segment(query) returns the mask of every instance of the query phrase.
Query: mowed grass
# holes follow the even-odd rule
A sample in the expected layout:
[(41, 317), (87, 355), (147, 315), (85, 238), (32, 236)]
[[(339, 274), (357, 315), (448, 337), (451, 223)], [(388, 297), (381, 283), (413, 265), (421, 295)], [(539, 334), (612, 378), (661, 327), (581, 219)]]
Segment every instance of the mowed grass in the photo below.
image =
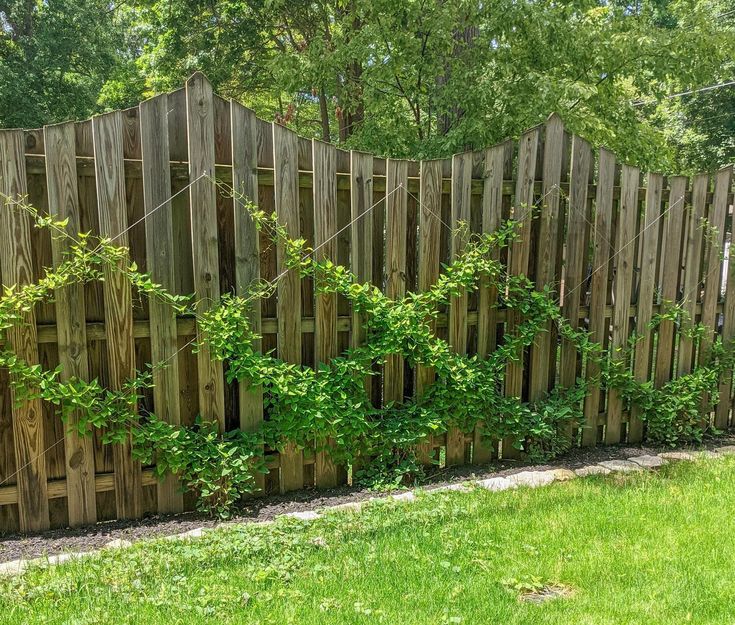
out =
[[(361, 512), (339, 512), (310, 523), (284, 519), (273, 525), (223, 528), (197, 540), (148, 542), (53, 568), (31, 570), (20, 578), (0, 580), (0, 621), (5, 625), (40, 623), (77, 624), (316, 624), (377, 623), (404, 624), (666, 624), (735, 622), (735, 457), (666, 466), (661, 472), (579, 479), (538, 489), (493, 493), (478, 489), (468, 493), (449, 492), (423, 496), (414, 503), (374, 503)], [(536, 605), (519, 600), (519, 591), (545, 584), (567, 587), (569, 595)]]

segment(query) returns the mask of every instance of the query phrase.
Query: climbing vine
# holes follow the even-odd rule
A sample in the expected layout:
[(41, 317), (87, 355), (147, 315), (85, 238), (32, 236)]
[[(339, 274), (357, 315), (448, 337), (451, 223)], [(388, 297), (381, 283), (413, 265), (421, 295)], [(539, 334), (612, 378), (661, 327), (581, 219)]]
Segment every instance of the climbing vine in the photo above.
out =
[[(650, 382), (637, 382), (631, 372), (629, 350), (612, 358), (583, 331), (568, 325), (549, 289), (537, 290), (526, 277), (506, 275), (496, 253), (520, 236), (515, 222), (508, 222), (493, 234), (463, 235), (468, 241), (463, 253), (445, 269), (431, 289), (393, 301), (371, 284), (360, 284), (347, 268), (316, 258), (304, 240), (292, 240), (274, 215), (265, 213), (217, 183), (247, 209), (256, 226), (283, 247), (286, 268), (313, 278), (316, 292), (341, 294), (364, 320), (366, 341), (316, 369), (288, 363), (255, 348), (260, 339), (250, 323), (250, 309), (274, 291), (275, 282), (254, 282), (244, 296), (224, 295), (218, 305), (197, 317), (201, 346), (206, 345), (213, 357), (227, 362), (227, 381), (239, 380), (262, 387), (267, 418), (256, 432), (233, 431), (220, 433), (217, 424), (198, 419), (193, 426), (172, 425), (138, 409), (143, 391), (151, 385), (153, 364), (116, 391), (103, 388), (97, 380), (62, 379), (60, 370), (45, 370), (22, 360), (7, 346), (0, 351), (0, 366), (8, 369), (16, 402), (39, 398), (58, 407), (63, 420), (86, 435), (100, 428), (108, 444), (131, 438), (136, 459), (153, 465), (161, 476), (170, 471), (180, 476), (184, 487), (197, 493), (200, 508), (225, 516), (241, 497), (255, 488), (254, 473), (266, 471), (262, 448), (281, 449), (288, 443), (328, 453), (336, 463), (355, 467), (355, 477), (373, 483), (392, 484), (422, 471), (415, 449), (428, 436), (456, 428), (469, 433), (479, 426), (489, 440), (509, 439), (532, 460), (544, 460), (567, 451), (572, 444), (570, 426), (583, 427), (583, 400), (592, 384), (618, 389), (626, 402), (639, 407), (650, 441), (667, 444), (701, 439), (707, 426), (701, 415), (702, 402), (715, 403), (720, 379), (733, 368), (733, 352), (716, 340), (707, 362), (658, 389)], [(53, 298), (55, 290), (71, 284), (102, 280), (106, 267), (121, 271), (140, 294), (161, 299), (182, 315), (195, 315), (192, 299), (168, 293), (128, 261), (128, 250), (84, 233), (71, 237), (64, 222), (55, 221), (21, 201), (6, 202), (6, 209), (26, 211), (37, 226), (71, 239), (65, 261), (34, 284), (7, 288), (0, 301), (0, 331), (5, 339), (35, 305)], [(521, 321), (488, 358), (458, 354), (432, 331), (440, 311), (453, 297), (488, 284), (498, 286), (501, 306), (521, 312)], [(575, 347), (584, 362), (597, 361), (601, 372), (597, 378), (580, 377), (571, 388), (557, 388), (531, 403), (503, 395), (502, 383), (508, 362), (518, 359), (551, 320), (561, 338)], [(401, 354), (411, 366), (432, 367), (437, 378), (422, 396), (379, 407), (373, 407), (364, 382), (390, 354)], [(668, 318), (683, 326), (681, 310), (674, 308), (654, 318), (653, 326)], [(694, 341), (701, 339), (702, 328), (685, 329)]]

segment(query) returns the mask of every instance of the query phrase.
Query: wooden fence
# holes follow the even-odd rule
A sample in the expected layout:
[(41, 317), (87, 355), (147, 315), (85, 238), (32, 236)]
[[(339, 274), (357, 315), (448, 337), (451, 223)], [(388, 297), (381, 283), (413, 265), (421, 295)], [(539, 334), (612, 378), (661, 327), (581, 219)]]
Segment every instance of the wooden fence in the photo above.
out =
[[(392, 297), (429, 287), (464, 242), (449, 231), (462, 220), (474, 231), (492, 231), (507, 217), (524, 218), (523, 237), (502, 257), (509, 271), (558, 289), (564, 315), (609, 347), (624, 346), (635, 327), (645, 337), (636, 345), (633, 365), (636, 378), (662, 385), (674, 375), (685, 373), (705, 355), (715, 336), (708, 334), (699, 350), (668, 321), (661, 323), (655, 340), (646, 326), (664, 301), (680, 301), (692, 316), (731, 339), (735, 334), (735, 280), (727, 278), (726, 252), (731, 237), (732, 167), (688, 178), (650, 173), (617, 162), (614, 154), (567, 133), (557, 115), (514, 140), (483, 150), (422, 162), (380, 158), (299, 137), (287, 128), (257, 119), (249, 109), (214, 95), (206, 77), (196, 73), (185, 88), (91, 120), (26, 131), (0, 130), (0, 192), (12, 196), (26, 194), (33, 205), (69, 221), (69, 229), (111, 236), (129, 248), (132, 259), (157, 282), (179, 294), (195, 293), (202, 311), (226, 292), (242, 292), (253, 279), (277, 277), (282, 253), (255, 231), (249, 217), (211, 183), (211, 173), (283, 218), (292, 236), (304, 236), (323, 256), (350, 267), (361, 281), (372, 281)], [(8, 338), (20, 355), (49, 369), (61, 364), (64, 377), (96, 378), (113, 389), (148, 362), (171, 361), (155, 373), (155, 387), (142, 406), (171, 422), (191, 424), (197, 414), (218, 420), (223, 428), (255, 428), (264, 415), (259, 390), (225, 382), (222, 365), (190, 349), (196, 330), (193, 318), (177, 318), (158, 302), (139, 299), (124, 280), (111, 271), (104, 282), (60, 289), (53, 303), (41, 305)], [(13, 405), (6, 371), (0, 374), (0, 531), (32, 530), (190, 508), (171, 478), (161, 482), (131, 459), (130, 444), (110, 446), (66, 432), (52, 407), (36, 402)], [(333, 295), (315, 296), (312, 283), (289, 274), (278, 282), (277, 296), (264, 301), (252, 320), (263, 331), (262, 347), (289, 361), (312, 366), (361, 341), (362, 330), (346, 301)], [(66, 244), (31, 226), (27, 216), (7, 208), (0, 212), (0, 271), (3, 284), (26, 284), (60, 262)], [(435, 329), (457, 351), (487, 355), (519, 319), (493, 306), (498, 294), (484, 287), (478, 293), (455, 299)], [(571, 385), (581, 368), (577, 351), (549, 330), (538, 338), (523, 360), (507, 365), (505, 394), (534, 400), (555, 384)], [(270, 473), (263, 481), (267, 492), (335, 485), (346, 477), (322, 455), (289, 447), (282, 454), (266, 449)], [(597, 389), (586, 398), (582, 444), (638, 442), (644, 434), (639, 413), (628, 414), (618, 394)], [(452, 431), (421, 446), (426, 459), (443, 447), (447, 464), (480, 463), (515, 453), (511, 446), (482, 444), (479, 435)], [(407, 398), (432, 383), (432, 371), (421, 367), (414, 371), (394, 355), (371, 385), (375, 403)], [(729, 376), (713, 418), (718, 427), (728, 427), (732, 402)], [(540, 215), (512, 209), (537, 205)]]

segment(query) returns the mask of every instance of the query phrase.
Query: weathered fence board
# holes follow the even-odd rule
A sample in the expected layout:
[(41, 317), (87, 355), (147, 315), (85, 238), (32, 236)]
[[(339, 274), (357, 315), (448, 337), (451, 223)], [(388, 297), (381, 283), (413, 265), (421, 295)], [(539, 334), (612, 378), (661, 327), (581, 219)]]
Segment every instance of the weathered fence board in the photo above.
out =
[[(516, 186), (512, 219), (519, 223), (519, 236), (512, 244), (508, 254), (508, 273), (512, 276), (528, 275), (530, 255), (532, 244), (532, 225), (535, 207), (534, 195), (537, 160), (540, 137), (540, 130), (536, 128), (522, 134), (519, 145)], [(522, 397), (524, 352), (516, 354), (516, 359), (509, 361), (506, 369), (504, 385), (506, 397)], [(522, 321), (521, 313), (512, 309), (507, 318), (505, 331), (512, 336)], [(507, 439), (503, 444), (502, 452), (504, 457), (517, 457), (517, 451)]]
[[(259, 233), (245, 203), (250, 202), (257, 206), (258, 196), (257, 150), (258, 144), (257, 121), (254, 112), (233, 101), (231, 105), (232, 184), (235, 195), (233, 207), (235, 270), (235, 291), (238, 296), (245, 298), (250, 297), (249, 288), (260, 280), (260, 254)], [(245, 379), (238, 381), (240, 428), (245, 431), (255, 431), (261, 426), (263, 419), (263, 392), (261, 386), (252, 386)], [(249, 314), (252, 327), (257, 334), (261, 332), (261, 307), (259, 301), (250, 302)], [(259, 473), (254, 476), (256, 490), (263, 492), (265, 484), (264, 475)], [(254, 346), (257, 350), (261, 348), (259, 339)]]
[[(128, 233), (123, 151), (122, 115), (119, 111), (92, 118), (94, 152), (96, 169), (97, 196), (100, 234), (122, 247), (128, 247)], [(103, 285), (105, 312), (105, 332), (110, 387), (114, 390), (122, 390), (126, 381), (134, 379), (136, 367), (133, 328), (132, 291), (130, 284), (123, 274), (125, 260), (120, 260), (115, 267), (108, 264), (104, 267), (105, 279)], [(115, 469), (115, 495), (118, 518), (138, 518), (142, 513), (142, 497), (141, 466), (132, 458), (132, 441), (129, 434), (125, 442), (113, 446)], [(132, 400), (131, 409), (136, 408)]]
[[(591, 341), (602, 344), (608, 327), (605, 311), (608, 297), (608, 268), (612, 251), (611, 238), (613, 199), (613, 188), (615, 179), (616, 161), (614, 154), (603, 148), (599, 151), (595, 219), (593, 229), (593, 249), (592, 271), (590, 277), (590, 298), (588, 320), (588, 329)], [(597, 421), (600, 405), (601, 391), (599, 382), (592, 382), (585, 400), (584, 411), (585, 424), (582, 430), (582, 446), (592, 446), (597, 443), (598, 435)], [(586, 374), (590, 380), (597, 380), (600, 373), (600, 366), (592, 359), (588, 361)]]
[[(670, 178), (668, 204), (665, 210), (664, 235), (662, 242), (662, 268), (660, 304), (668, 308), (676, 303), (682, 266), (682, 249), (685, 233), (685, 208), (684, 203), (687, 181), (685, 177), (678, 176)], [(671, 380), (674, 352), (675, 327), (673, 320), (663, 319), (659, 326), (654, 383), (658, 389)]]
[[(406, 293), (406, 276), (407, 252), (406, 248), (407, 226), (407, 196), (406, 192), (408, 172), (408, 162), (401, 160), (388, 159), (386, 170), (386, 277), (385, 294), (392, 299), (401, 299)], [(404, 367), (403, 358), (398, 354), (386, 355), (384, 370), (384, 403), (403, 402), (404, 382)]]
[[(314, 247), (316, 260), (337, 263), (337, 152), (335, 147), (313, 139), (313, 189)], [(338, 355), (337, 306), (337, 296), (333, 293), (317, 293), (316, 298), (315, 321), (315, 367), (322, 363), (327, 364)], [(315, 472), (315, 482), (318, 487), (332, 487), (338, 484), (338, 472), (328, 453), (319, 450), (316, 455)]]
[[(722, 326), (722, 341), (725, 348), (730, 348), (735, 337), (735, 263), (733, 259), (732, 247), (733, 239), (732, 234), (735, 229), (731, 221), (730, 244), (726, 258), (727, 266), (727, 272), (724, 277), (726, 284)], [(719, 429), (727, 429), (732, 404), (731, 400), (732, 384), (732, 371), (726, 371), (721, 376), (719, 388), (719, 400), (715, 410), (715, 418), (714, 425)], [(730, 166), (722, 169), (718, 175), (715, 193), (721, 193), (727, 196), (732, 185), (733, 173), (733, 168)]]
[[(197, 73), (187, 81), (186, 94), (189, 173), (189, 189), (194, 290), (197, 314), (203, 314), (218, 303), (220, 296), (220, 282), (217, 223), (216, 192), (211, 179), (214, 175), (215, 157), (214, 124), (214, 102), (211, 84), (202, 74)], [(225, 426), (224, 385), (224, 376), (222, 364), (211, 359), (208, 348), (204, 345), (199, 348), (197, 358), (199, 413), (204, 419), (218, 422), (222, 430)]]
[[(167, 116), (168, 110), (167, 96), (162, 95), (140, 104), (141, 142), (145, 219), (146, 267), (152, 281), (175, 294), (175, 274), (173, 224)], [(176, 425), (180, 423), (178, 344), (175, 310), (157, 298), (152, 298), (149, 303), (149, 313), (154, 386), (153, 393), (154, 410), (157, 416), (167, 422)], [(178, 481), (170, 474), (158, 486), (158, 510), (167, 513), (175, 513), (183, 510), (183, 499)]]
[[(274, 184), (275, 194), (275, 212), (290, 238), (297, 239), (300, 235), (300, 229), (298, 175), (298, 136), (292, 131), (278, 124), (272, 124), (273, 138)], [(287, 271), (284, 245), (278, 244), (278, 354), (285, 362), (300, 363), (302, 357), (301, 308), (301, 289), (298, 271), (294, 269)], [(303, 487), (303, 452), (289, 443), (281, 452), (280, 487), (282, 493)]]
[[(589, 221), (587, 214), (588, 205), (589, 177), (592, 165), (592, 152), (590, 144), (575, 135), (572, 142), (572, 155), (570, 185), (570, 195), (567, 228), (567, 238), (562, 311), (571, 327), (575, 329), (578, 325), (581, 296), (584, 289), (584, 264), (586, 252), (585, 241), (586, 228)], [(579, 366), (577, 348), (569, 341), (563, 338), (561, 347), (560, 364), (560, 384), (564, 387), (570, 387), (575, 383)]]
[[(3, 211), (0, 217), (0, 269), (4, 285), (20, 288), (35, 281), (32, 259), (31, 240), (31, 216), (14, 206), (14, 202), (22, 201), (27, 192), (24, 150), (24, 137), (22, 131), (0, 130), (0, 191), (3, 201)], [(49, 511), (47, 491), (46, 460), (44, 456), (44, 427), (41, 402), (38, 398), (17, 403), (11, 387), (11, 397), (13, 397), (12, 420), (16, 472), (15, 476), (20, 494), (18, 500), (19, 527), (23, 531), (43, 530), (49, 528)], [(35, 312), (29, 311), (23, 315), (24, 323), (10, 329), (7, 336), (12, 350), (29, 365), (39, 364)]]
[[(659, 174), (648, 174), (648, 180), (641, 240), (642, 258), (638, 273), (637, 315), (635, 321), (636, 342), (633, 369), (633, 375), (637, 381), (644, 382), (650, 379), (651, 350), (653, 346), (652, 333), (649, 325), (651, 321), (656, 278), (657, 246), (659, 239), (663, 177)], [(640, 442), (643, 437), (643, 424), (638, 406), (633, 406), (628, 429), (628, 441), (632, 443)]]
[[(614, 265), (614, 304), (611, 345), (611, 359), (618, 360), (624, 357), (628, 339), (630, 315), (629, 311), (632, 292), (636, 229), (638, 213), (638, 193), (640, 173), (637, 168), (623, 164), (621, 178), (621, 197), (618, 216), (618, 229), (616, 239), (617, 252), (613, 255)], [(622, 415), (623, 404), (620, 392), (616, 389), (610, 389), (608, 393), (608, 404), (605, 440), (608, 444), (618, 443), (621, 439)]]
[[(452, 157), (452, 175), (451, 202), (452, 216), (451, 260), (458, 258), (464, 250), (468, 241), (471, 216), (471, 192), (473, 152), (466, 152)], [(467, 292), (463, 292), (451, 298), (449, 306), (449, 318), (448, 341), (453, 351), (462, 355), (467, 354), (468, 306)], [(465, 460), (465, 450), (464, 433), (454, 426), (447, 431), (446, 444), (446, 465), (451, 466), (463, 464)]]
[[(687, 226), (687, 238), (686, 255), (684, 265), (683, 293), (681, 307), (687, 317), (684, 322), (685, 327), (692, 327), (696, 320), (695, 315), (696, 305), (699, 298), (701, 284), (700, 279), (704, 237), (704, 224), (709, 176), (705, 174), (699, 174), (694, 177), (692, 185), (692, 198)], [(686, 332), (681, 332), (679, 338), (677, 371), (679, 377), (691, 372), (694, 355), (694, 339)]]
[[(72, 236), (81, 231), (79, 196), (77, 180), (75, 139), (73, 122), (44, 127), (44, 138), (46, 158), (49, 212), (58, 220), (67, 220), (66, 231)], [(79, 415), (75, 413), (69, 417), (65, 439), (66, 476), (69, 523), (72, 527), (94, 523), (97, 518), (95, 484), (94, 450), (91, 438), (80, 436), (77, 429)], [(89, 380), (84, 289), (82, 284), (70, 284), (55, 291), (57, 340), (62, 380), (74, 379)], [(70, 249), (72, 240), (55, 235), (51, 240), (54, 269), (59, 267)]]
[[(561, 119), (553, 114), (545, 125), (543, 164), (543, 183), (539, 211), (539, 244), (536, 259), (536, 286), (540, 290), (547, 286), (553, 286), (557, 278), (556, 273), (557, 244), (559, 240), (559, 232), (562, 221), (561, 206), (561, 178), (564, 165), (564, 128)], [(531, 347), (530, 358), (529, 400), (535, 401), (548, 392), (550, 385), (550, 366), (552, 343), (551, 323), (549, 321), (545, 331), (539, 334)]]

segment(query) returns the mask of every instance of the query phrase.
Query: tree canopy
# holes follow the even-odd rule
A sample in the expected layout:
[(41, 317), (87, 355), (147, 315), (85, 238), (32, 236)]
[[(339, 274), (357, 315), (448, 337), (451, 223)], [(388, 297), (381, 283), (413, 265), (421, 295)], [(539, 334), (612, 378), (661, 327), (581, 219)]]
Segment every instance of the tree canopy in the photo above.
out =
[(301, 133), (392, 156), (435, 157), (492, 144), (544, 120), (552, 112), (558, 112), (571, 130), (616, 151), (620, 157), (651, 169), (689, 171), (735, 161), (735, 84), (701, 92), (697, 89), (735, 80), (735, 0), (642, 0), (631, 2), (596, 0), (399, 0), (25, 0), (0, 0), (0, 125), (31, 127), (131, 105), (152, 94), (178, 87), (195, 69), (205, 72), (221, 95), (238, 99), (263, 117), (287, 124)]

